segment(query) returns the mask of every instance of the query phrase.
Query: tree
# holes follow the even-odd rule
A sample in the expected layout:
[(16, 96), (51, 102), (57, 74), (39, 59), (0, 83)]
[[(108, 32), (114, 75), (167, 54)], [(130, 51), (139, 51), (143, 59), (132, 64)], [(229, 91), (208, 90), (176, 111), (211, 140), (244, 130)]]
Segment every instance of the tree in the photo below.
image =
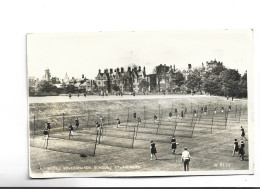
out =
[(50, 83), (50, 82), (43, 80), (44, 81), (40, 81), (37, 87), (38, 87), (38, 91), (41, 93), (48, 93), (53, 92), (58, 88)]
[(204, 78), (204, 80), (202, 84), (202, 89), (203, 87), (204, 91), (214, 95), (223, 95), (223, 93), (221, 87), (221, 78), (217, 75), (211, 74), (213, 75), (209, 75), (209, 76)]
[(169, 70), (169, 66), (164, 65), (160, 64), (160, 65), (155, 67), (153, 71), (154, 74), (156, 74), (156, 76), (158, 83), (158, 89), (160, 93), (160, 87), (161, 89), (160, 82), (163, 80), (161, 79), (166, 79), (166, 72), (170, 71)]
[(248, 96), (247, 91), (247, 72), (245, 72), (243, 76), (241, 78), (239, 84), (239, 90), (240, 92), (239, 97), (242, 97), (247, 98), (247, 94)]
[(239, 87), (240, 77), (241, 77), (238, 71), (233, 69), (228, 69), (226, 70), (221, 72), (220, 76), (222, 79), (221, 86), (222, 84), (222, 89), (224, 93), (225, 96), (237, 96), (237, 95), (239, 92)]
[(180, 88), (180, 85), (181, 87), (184, 83), (185, 78), (184, 78), (183, 74), (179, 71), (178, 70), (175, 74), (175, 81), (176, 85)]
[(68, 93), (75, 93), (76, 92), (75, 87), (76, 86), (69, 84), (71, 85), (67, 85), (66, 90)]
[(119, 86), (115, 85), (113, 85), (112, 89), (117, 92), (120, 90)]
[(144, 79), (142, 79), (139, 83), (139, 89), (143, 91), (141, 92), (145, 92), (149, 89), (148, 88), (149, 83)]
[(192, 73), (189, 74), (187, 79), (186, 84), (187, 88), (191, 89), (194, 93), (195, 90), (199, 90), (199, 91), (201, 90), (202, 78), (200, 74), (199, 70), (195, 69)]

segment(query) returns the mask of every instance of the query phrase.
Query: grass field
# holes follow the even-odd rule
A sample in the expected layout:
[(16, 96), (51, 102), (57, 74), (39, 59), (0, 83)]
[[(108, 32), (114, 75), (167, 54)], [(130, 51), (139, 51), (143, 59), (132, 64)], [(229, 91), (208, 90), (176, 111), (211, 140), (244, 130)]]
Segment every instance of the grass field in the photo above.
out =
[[(144, 174), (151, 171), (169, 171), (173, 173), (177, 171), (183, 171), (183, 163), (180, 162), (183, 149), (186, 145), (191, 155), (190, 171), (241, 170), (249, 170), (248, 141), (245, 141), (245, 147), (246, 153), (244, 162), (240, 160), (239, 155), (232, 157), (233, 141), (236, 137), (240, 141), (240, 126), (243, 125), (247, 134), (248, 129), (247, 116), (247, 100), (237, 100), (231, 101), (221, 97), (196, 96), (194, 97), (188, 96), (168, 98), (128, 99), (68, 102), (34, 103), (29, 104), (30, 125), (30, 165), (32, 173), (46, 174), (47, 173), (65, 173), (114, 172), (143, 172)], [(44, 125), (47, 120), (52, 124), (47, 150), (44, 144), (44, 140), (42, 140), (42, 133), (44, 129)], [(75, 130), (73, 139), (69, 140), (68, 124), (73, 122), (78, 117), (80, 124), (78, 130)], [(150, 161), (150, 140), (154, 140), (156, 144), (158, 160)], [(103, 118), (104, 122), (102, 136), (96, 132), (95, 121), (99, 121), (100, 114)], [(174, 134), (179, 144), (177, 148), (177, 154), (173, 155), (171, 151), (171, 139)], [(142, 120), (141, 125), (138, 125), (133, 116), (134, 110)], [(229, 105), (233, 106), (231, 112), (220, 112), (222, 105), (226, 110)], [(207, 105), (208, 111), (206, 115), (200, 113), (200, 108)], [(183, 120), (179, 117), (182, 108), (187, 110)], [(116, 117), (120, 118), (121, 124), (118, 129), (116, 125)], [(159, 119), (155, 124), (152, 117), (155, 113)], [(168, 115), (171, 110), (173, 113), (173, 117), (169, 122)], [(174, 114), (174, 108), (178, 109), (177, 117)], [(196, 118), (193, 113), (194, 109), (198, 112)], [(88, 157), (80, 157), (80, 154), (86, 154)], [(217, 114), (213, 113), (216, 106)]]

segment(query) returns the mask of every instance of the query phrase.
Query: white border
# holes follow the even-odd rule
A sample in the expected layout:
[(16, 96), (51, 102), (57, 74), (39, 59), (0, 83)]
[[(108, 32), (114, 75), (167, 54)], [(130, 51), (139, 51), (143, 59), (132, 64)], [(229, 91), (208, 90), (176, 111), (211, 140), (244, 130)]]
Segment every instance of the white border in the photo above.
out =
[[(127, 0), (123, 1), (119, 0), (98, 0), (94, 1), (80, 0), (76, 1), (68, 0), (26, 0), (22, 1), (16, 0), (10, 1), (4, 0), (0, 2), (0, 14), (1, 26), (0, 45), (1, 53), (0, 58), (1, 66), (0, 75), (4, 91), (1, 91), (2, 98), (0, 104), (1, 126), (2, 134), (0, 138), (1, 145), (0, 168), (0, 186), (91, 186), (102, 187), (127, 186), (131, 187), (140, 186), (148, 186), (152, 187), (165, 186), (238, 186), (240, 187), (259, 186), (259, 149), (255, 147), (255, 175), (213, 176), (180, 177), (148, 178), (131, 179), (127, 178), (118, 179), (96, 178), (80, 178), (40, 180), (35, 180), (29, 179), (28, 174), (27, 108), (25, 43), (26, 39), (26, 33), (45, 32), (75, 32), (98, 31), (163, 31), (179, 29), (224, 29), (241, 28), (246, 29), (253, 28), (255, 32), (254, 35), (254, 47), (255, 51), (254, 58), (255, 65), (254, 69), (255, 73), (255, 92), (254, 107), (258, 106), (259, 86), (258, 82), (260, 78), (258, 73), (259, 67), (259, 47), (260, 1), (256, 0), (237, 1), (223, 0), (214, 1), (204, 0), (163, 1), (155, 0), (143, 0), (145, 1)], [(259, 110), (255, 108), (255, 143), (259, 144), (259, 135), (260, 131), (259, 124)], [(5, 129), (10, 126), (12, 129)]]

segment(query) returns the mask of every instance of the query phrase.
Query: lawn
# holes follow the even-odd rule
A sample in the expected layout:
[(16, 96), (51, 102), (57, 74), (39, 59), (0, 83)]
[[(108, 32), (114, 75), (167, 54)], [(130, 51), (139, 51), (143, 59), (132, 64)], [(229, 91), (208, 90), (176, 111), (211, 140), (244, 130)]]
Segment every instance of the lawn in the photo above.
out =
[[(71, 173), (70, 175), (64, 174), (63, 176), (75, 176), (76, 173), (85, 173), (79, 176), (93, 176), (93, 173), (102, 173), (106, 175), (121, 173), (131, 174), (131, 176), (142, 175), (163, 175), (183, 174), (183, 163), (180, 162), (182, 149), (186, 146), (191, 155), (190, 171), (222, 171), (245, 170), (249, 169), (248, 141), (245, 141), (246, 158), (242, 162), (238, 154), (231, 158), (234, 138), (240, 139), (240, 126), (243, 125), (247, 134), (248, 129), (247, 118), (246, 100), (242, 100), (236, 99), (233, 101), (220, 97), (197, 96), (195, 97), (185, 96), (176, 98), (128, 99), (69, 102), (35, 103), (29, 104), (30, 122), (29, 120), (30, 132), (30, 165), (32, 176), (41, 177), (49, 177), (51, 172), (56, 174), (50, 176), (60, 176), (55, 173)], [(48, 143), (48, 147), (46, 150), (42, 136), (43, 128), (46, 121), (51, 122), (52, 126)], [(69, 140), (68, 125), (71, 121), (72, 125), (77, 117), (80, 123), (78, 130), (75, 130), (73, 139)], [(154, 140), (156, 144), (158, 160), (150, 161), (150, 140)], [(95, 121), (99, 121), (100, 114), (104, 120), (102, 136), (96, 132)], [(176, 155), (172, 155), (170, 140), (174, 134), (179, 145), (178, 146)], [(133, 117), (134, 110), (142, 120), (141, 125), (138, 126)], [(227, 114), (219, 112), (222, 106), (226, 109), (231, 104), (232, 110)], [(168, 114), (171, 110), (174, 115), (174, 109), (178, 109), (178, 114), (169, 121)], [(206, 115), (199, 113), (201, 106), (208, 106), (208, 111)], [(179, 117), (182, 108), (187, 110), (183, 120)], [(117, 128), (116, 121), (116, 117), (120, 118), (122, 124)], [(158, 116), (158, 120), (154, 124), (153, 117), (154, 113)], [(194, 117), (193, 110), (198, 111), (198, 115)], [(86, 154), (88, 157), (81, 157), (80, 154)], [(217, 108), (217, 114), (214, 114), (214, 108)]]

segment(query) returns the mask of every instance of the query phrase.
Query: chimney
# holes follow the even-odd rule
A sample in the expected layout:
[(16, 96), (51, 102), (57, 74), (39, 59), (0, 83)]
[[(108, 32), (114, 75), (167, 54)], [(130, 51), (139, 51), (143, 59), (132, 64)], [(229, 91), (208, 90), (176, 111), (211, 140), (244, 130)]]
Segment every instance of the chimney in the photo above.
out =
[(113, 69), (110, 69), (110, 74), (114, 73), (113, 72)]
[(188, 64), (188, 69), (191, 69), (191, 64)]
[(144, 76), (146, 76), (145, 66), (144, 65), (143, 70)]
[(82, 78), (84, 78), (84, 74), (82, 74)]
[(101, 70), (99, 68), (99, 73), (101, 73)]
[(125, 68), (121, 67), (121, 73), (124, 73), (124, 69)]

